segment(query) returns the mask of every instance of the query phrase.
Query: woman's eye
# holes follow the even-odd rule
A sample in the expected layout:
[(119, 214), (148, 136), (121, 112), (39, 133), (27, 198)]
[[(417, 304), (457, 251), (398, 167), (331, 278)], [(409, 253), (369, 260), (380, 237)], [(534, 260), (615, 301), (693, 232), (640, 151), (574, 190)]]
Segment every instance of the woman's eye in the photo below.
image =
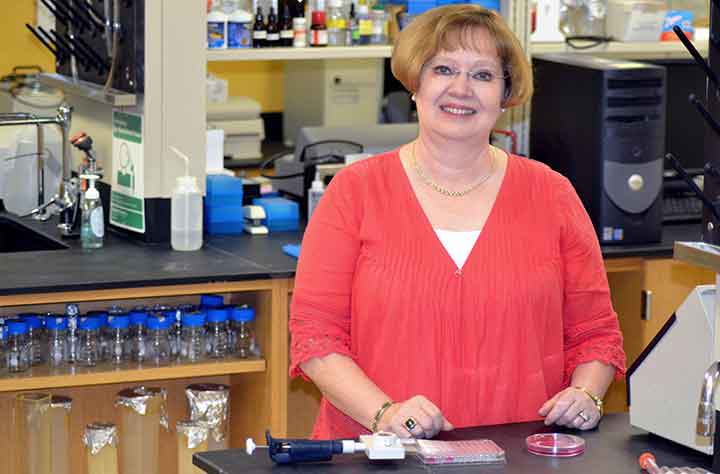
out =
[(443, 75), (451, 75), (453, 71), (452, 70), (452, 69), (446, 66), (440, 65), (434, 67), (433, 70), (435, 73)]
[(478, 71), (474, 73), (472, 77), (477, 80), (488, 82), (490, 82), (495, 78), (495, 74), (491, 71)]

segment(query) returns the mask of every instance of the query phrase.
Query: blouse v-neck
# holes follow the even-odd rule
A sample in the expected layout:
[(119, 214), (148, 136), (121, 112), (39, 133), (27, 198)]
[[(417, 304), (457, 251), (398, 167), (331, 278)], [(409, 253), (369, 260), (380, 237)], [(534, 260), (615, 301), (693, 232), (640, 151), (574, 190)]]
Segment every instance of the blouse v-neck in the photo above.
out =
[(401, 159), (400, 150), (397, 151), (395, 162), (402, 176), (403, 186), (408, 197), (409, 204), (413, 210), (414, 218), (422, 229), (424, 239), (433, 241), (433, 245), (436, 251), (444, 253), (444, 260), (458, 276), (472, 261), (483, 241), (487, 239), (487, 234), (492, 232), (493, 222), (497, 219), (495, 216), (505, 200), (506, 189), (514, 166), (514, 158), (504, 150), (507, 160), (505, 172), (487, 218), (475, 241), (469, 254), (460, 268), (458, 266), (437, 234), (419, 200), (412, 186), (410, 179)]

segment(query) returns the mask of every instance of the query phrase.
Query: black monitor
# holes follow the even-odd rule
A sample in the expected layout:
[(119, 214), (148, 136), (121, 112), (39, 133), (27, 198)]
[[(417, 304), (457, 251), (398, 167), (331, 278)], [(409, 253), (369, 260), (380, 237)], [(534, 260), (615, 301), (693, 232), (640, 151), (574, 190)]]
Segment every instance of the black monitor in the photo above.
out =
[[(673, 153), (685, 168), (694, 173), (701, 173), (705, 163), (704, 148), (704, 138), (707, 127), (702, 117), (695, 107), (688, 100), (689, 94), (694, 94), (705, 103), (706, 89), (706, 77), (704, 73), (691, 57), (682, 59), (638, 60), (643, 62), (666, 66), (667, 87), (666, 134), (666, 152)], [(664, 168), (669, 172), (673, 169), (667, 161)]]

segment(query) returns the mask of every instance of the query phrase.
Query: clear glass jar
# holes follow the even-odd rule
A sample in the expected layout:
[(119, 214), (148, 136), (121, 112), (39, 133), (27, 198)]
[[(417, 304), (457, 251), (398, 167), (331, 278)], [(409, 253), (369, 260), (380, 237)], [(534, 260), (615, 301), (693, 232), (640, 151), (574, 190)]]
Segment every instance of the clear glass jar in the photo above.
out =
[(10, 319), (8, 318), (0, 317), (0, 373), (6, 369), (6, 363), (7, 333), (7, 327), (5, 324), (6, 319)]
[(171, 353), (169, 334), (169, 329), (174, 320), (161, 315), (149, 316), (147, 322), (148, 337), (147, 350), (147, 361), (155, 365), (164, 365), (170, 363)]
[(86, 316), (79, 318), (78, 324), (78, 353), (77, 364), (89, 367), (95, 366), (99, 362), (100, 354), (100, 348), (99, 335), (101, 322), (99, 318)]
[(109, 336), (108, 331), (108, 327), (109, 311), (88, 311), (87, 316), (97, 317), (100, 321), (99, 337), (100, 351), (100, 360), (104, 361), (108, 360), (109, 354), (109, 349), (108, 342)]
[(48, 333), (47, 350), (49, 365), (54, 368), (61, 367), (67, 363), (68, 357), (67, 353), (68, 337), (68, 319), (60, 316), (46, 318), (46, 328)]
[(28, 329), (28, 333), (30, 357), (30, 361), (31, 365), (40, 365), (46, 360), (45, 345), (45, 338), (42, 321), (38, 314), (30, 313), (26, 313), (18, 315), (20, 319), (26, 322)]
[(19, 319), (7, 320), (6, 325), (8, 329), (8, 333), (6, 353), (6, 358), (8, 371), (14, 373), (23, 372), (29, 369), (30, 365), (30, 347), (27, 323)]
[(177, 306), (175, 311), (165, 313), (166, 317), (171, 317), (175, 319), (169, 330), (169, 334), (171, 349), (171, 359), (176, 360), (180, 357), (180, 352), (182, 333), (182, 317), (184, 314), (192, 312), (196, 310), (195, 306), (191, 304), (182, 304)]
[(130, 360), (142, 363), (147, 359), (147, 313), (140, 311), (132, 311), (129, 313), (130, 319)]
[(183, 315), (182, 322), (183, 325), (182, 334), (180, 356), (181, 360), (189, 362), (196, 362), (204, 359), (206, 350), (205, 335), (205, 313), (201, 312), (194, 312)]
[(118, 314), (114, 315), (110, 315), (108, 319), (108, 360), (113, 364), (118, 365), (124, 363), (129, 359), (130, 347), (128, 336), (130, 320), (128, 314)]
[(213, 358), (223, 358), (227, 356), (228, 352), (228, 332), (227, 328), (228, 310), (225, 308), (213, 308), (207, 310), (207, 336), (206, 340), (208, 357)]
[(255, 310), (247, 305), (234, 308), (231, 312), (231, 324), (232, 338), (234, 343), (233, 352), (238, 358), (248, 358), (254, 355), (256, 345), (255, 342), (254, 323), (255, 317)]

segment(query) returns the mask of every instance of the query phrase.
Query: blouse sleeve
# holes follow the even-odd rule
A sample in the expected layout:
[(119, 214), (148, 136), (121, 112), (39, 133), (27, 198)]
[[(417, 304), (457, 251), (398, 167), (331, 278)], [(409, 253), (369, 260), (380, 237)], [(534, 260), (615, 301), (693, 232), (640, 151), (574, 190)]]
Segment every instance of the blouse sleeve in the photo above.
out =
[(299, 366), (311, 358), (322, 357), (332, 353), (341, 354), (353, 358), (350, 347), (350, 312), (351, 290), (356, 262), (360, 249), (359, 229), (361, 220), (361, 180), (353, 179), (353, 175), (357, 172), (358, 166), (353, 166), (342, 171), (334, 177), (313, 214), (303, 237), (291, 305), (289, 326), (291, 337), (290, 360), (290, 375), (294, 377), (300, 375), (307, 378)]
[(569, 384), (574, 370), (578, 365), (592, 361), (599, 361), (615, 367), (617, 380), (625, 375), (625, 354), (622, 347), (623, 341), (617, 317), (612, 305), (606, 272), (598, 240), (593, 225), (583, 205), (569, 181), (563, 178), (557, 202), (562, 224), (560, 243), (560, 252), (563, 260), (564, 278), (563, 330), (564, 342), (564, 385)]

